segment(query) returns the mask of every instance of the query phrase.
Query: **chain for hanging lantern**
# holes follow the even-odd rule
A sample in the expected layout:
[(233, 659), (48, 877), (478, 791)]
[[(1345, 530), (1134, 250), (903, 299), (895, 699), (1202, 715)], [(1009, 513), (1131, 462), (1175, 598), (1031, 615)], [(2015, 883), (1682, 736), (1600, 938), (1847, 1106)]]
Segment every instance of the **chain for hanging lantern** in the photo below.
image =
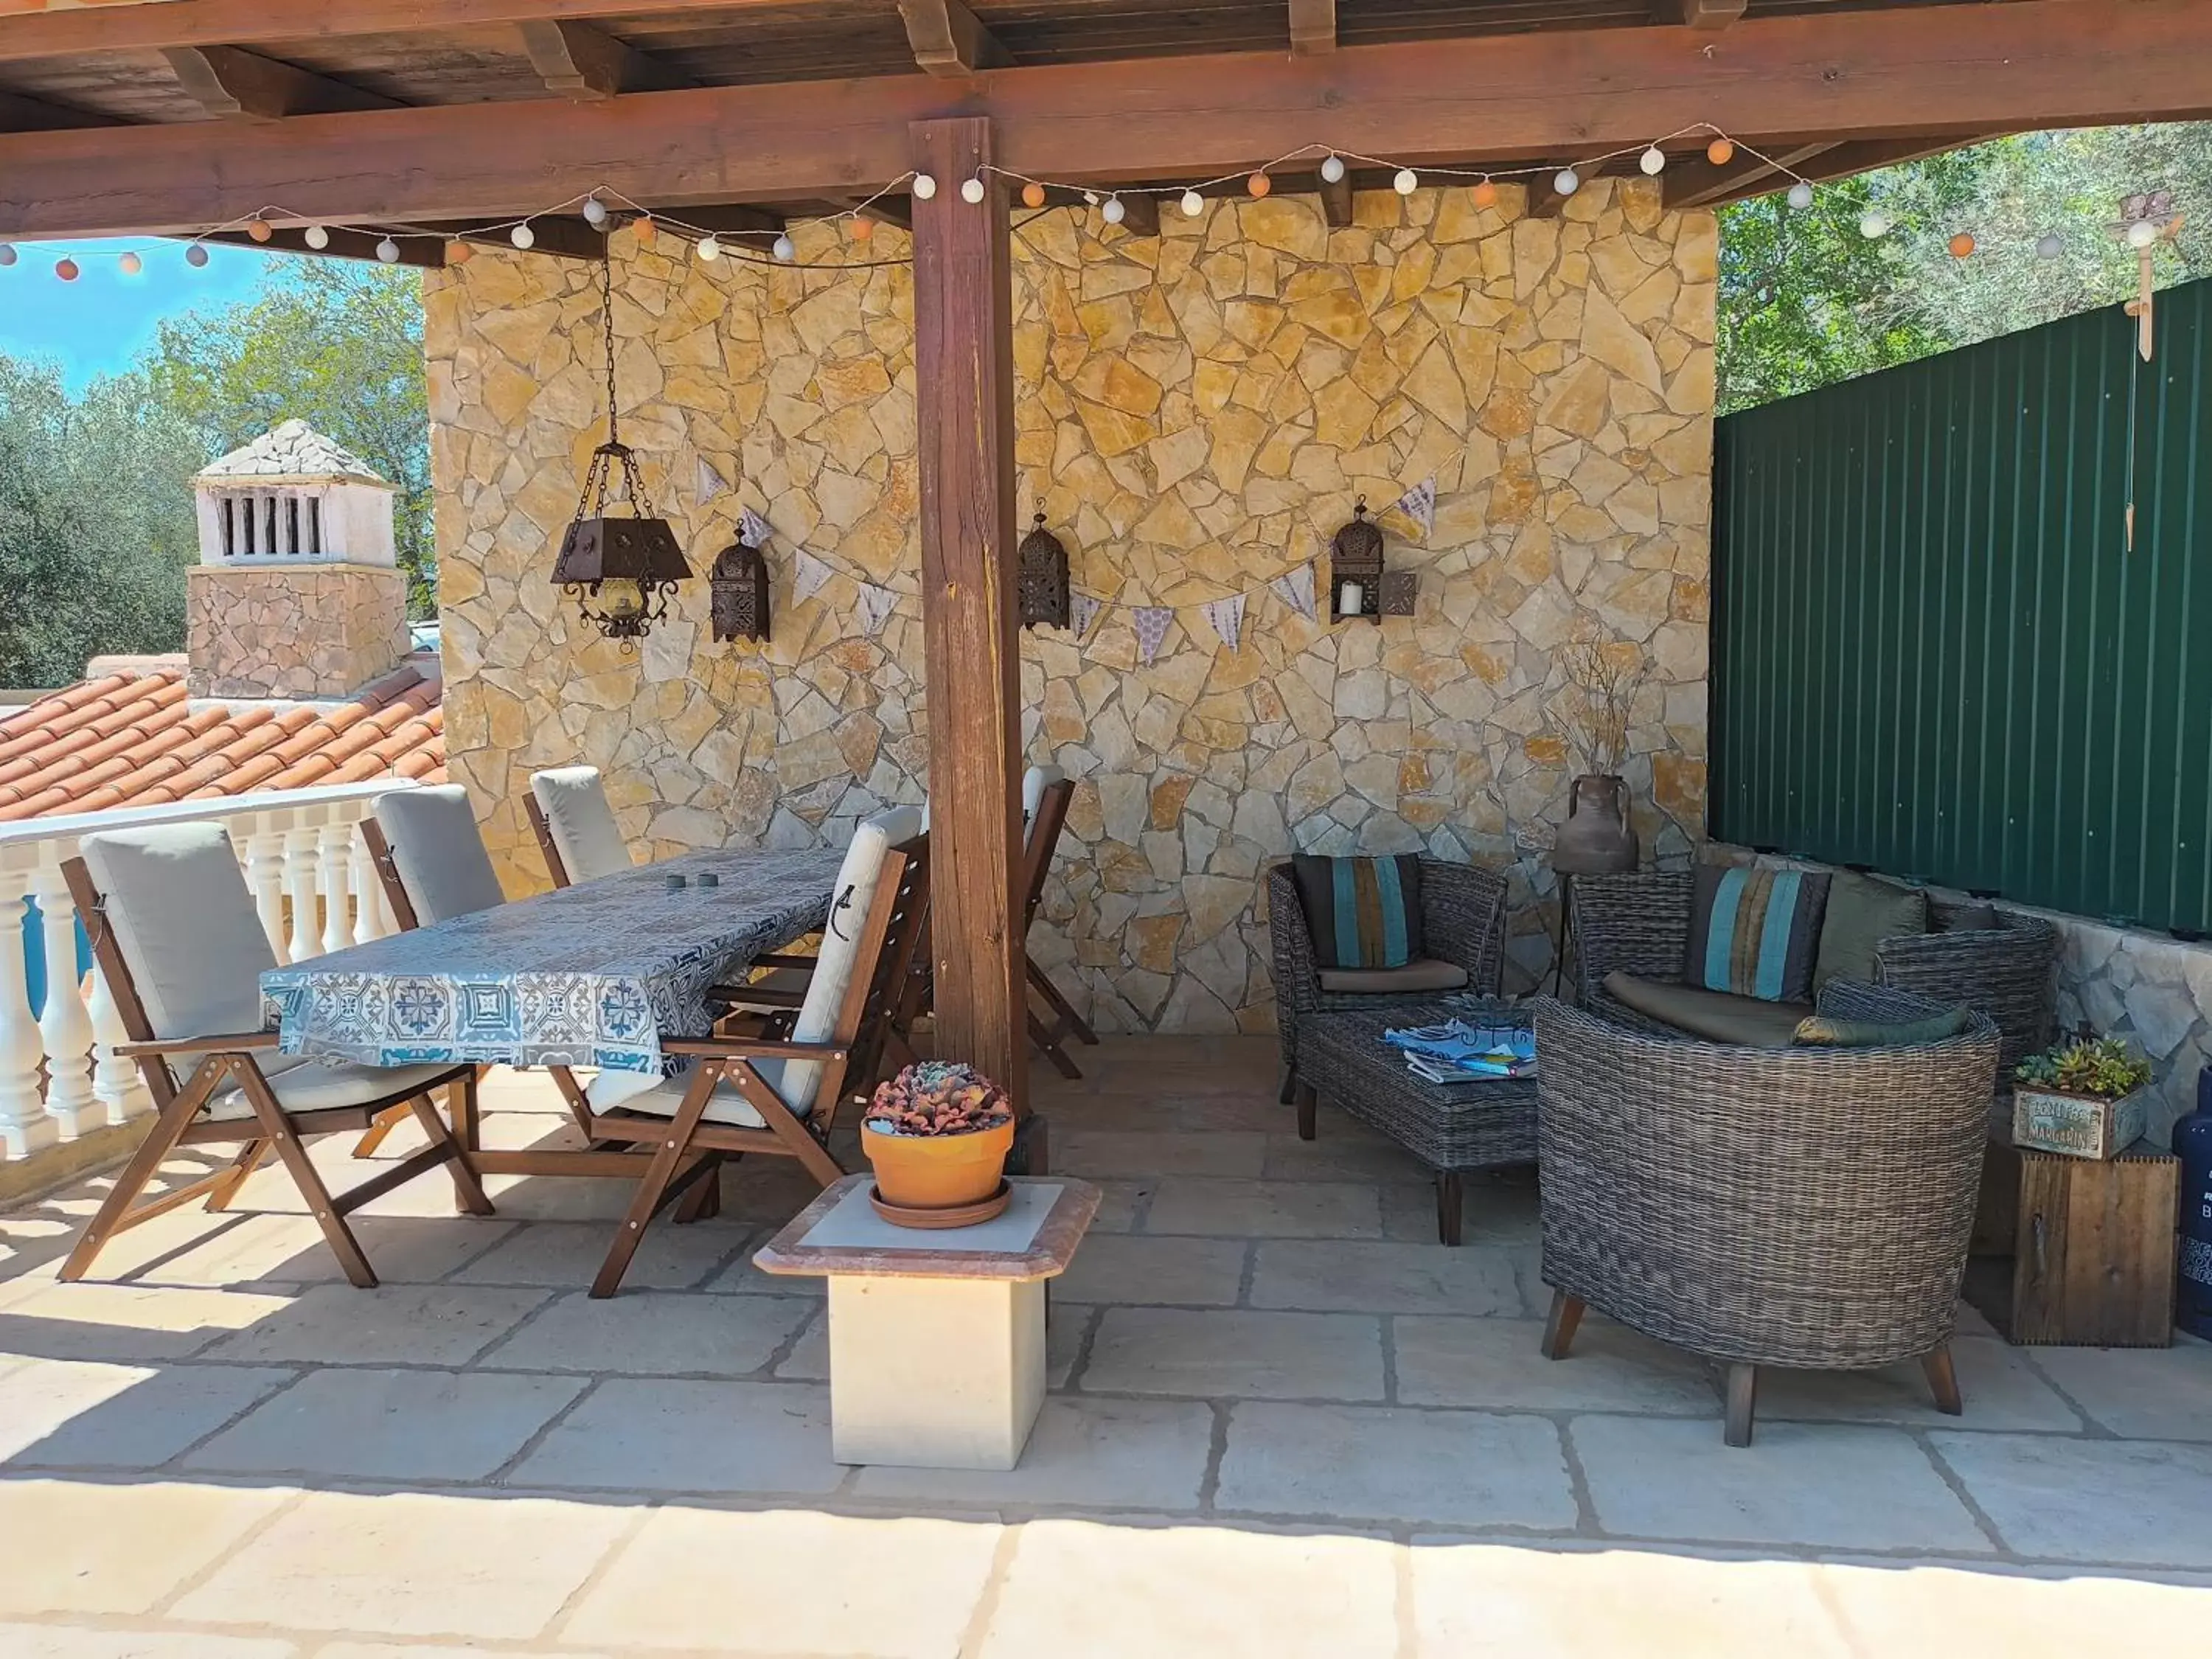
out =
[[(563, 536), (552, 579), (576, 600), (581, 618), (628, 649), (665, 617), (677, 583), (693, 575), (668, 522), (655, 515), (633, 451), (619, 440), (611, 260), (601, 262), (609, 439), (593, 451), (574, 517)], [(630, 509), (626, 516), (613, 516), (608, 510), (619, 499)]]

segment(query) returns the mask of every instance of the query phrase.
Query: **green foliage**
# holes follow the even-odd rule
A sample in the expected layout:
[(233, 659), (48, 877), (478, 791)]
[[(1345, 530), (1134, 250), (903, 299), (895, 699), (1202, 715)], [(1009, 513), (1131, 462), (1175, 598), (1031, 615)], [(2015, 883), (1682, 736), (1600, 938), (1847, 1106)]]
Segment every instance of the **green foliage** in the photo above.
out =
[(91, 654), (174, 652), (184, 647), (185, 572), (198, 556), (193, 509), (185, 479), (204, 462), (200, 440), (192, 425), (154, 396), (147, 377), (138, 372), (95, 382), (78, 399), (69, 397), (55, 368), (0, 359), (0, 684), (25, 689), (61, 686), (79, 679)]
[(2119, 1038), (2084, 1036), (2024, 1059), (2015, 1069), (2015, 1080), (2034, 1086), (2115, 1101), (2148, 1084), (2153, 1071), (2148, 1060), (2135, 1054)]
[(396, 485), (395, 532), (400, 565), (409, 573), (410, 615), (435, 614), (435, 585), (420, 279), (415, 271), (333, 260), (288, 261), (259, 298), (210, 314), (191, 313), (163, 323), (147, 368), (159, 396), (199, 428), (208, 459), (245, 444), (285, 418), (301, 418), (360, 456)]

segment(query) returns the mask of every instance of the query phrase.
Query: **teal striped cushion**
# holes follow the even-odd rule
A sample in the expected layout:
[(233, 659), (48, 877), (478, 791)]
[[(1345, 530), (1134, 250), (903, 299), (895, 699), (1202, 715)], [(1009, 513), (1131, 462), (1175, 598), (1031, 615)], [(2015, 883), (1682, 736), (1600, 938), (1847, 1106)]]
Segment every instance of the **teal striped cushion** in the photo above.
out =
[(1831, 878), (1825, 872), (1705, 866), (1695, 872), (1691, 918), (1683, 978), (1691, 986), (1772, 1001), (1809, 1001), (1820, 931)]
[(1330, 858), (1300, 854), (1292, 859), (1292, 873), (1321, 969), (1401, 969), (1421, 955), (1420, 860), (1416, 854), (1382, 858)]

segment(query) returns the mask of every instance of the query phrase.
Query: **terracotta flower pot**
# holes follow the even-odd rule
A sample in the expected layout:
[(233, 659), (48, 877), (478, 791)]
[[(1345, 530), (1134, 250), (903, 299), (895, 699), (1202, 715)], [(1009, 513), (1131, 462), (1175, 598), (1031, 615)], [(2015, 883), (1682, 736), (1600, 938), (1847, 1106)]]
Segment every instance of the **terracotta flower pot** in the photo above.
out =
[(861, 1137), (863, 1147), (874, 1169), (878, 1193), (887, 1204), (915, 1209), (947, 1209), (979, 1203), (996, 1191), (1003, 1180), (1004, 1164), (1012, 1146), (1014, 1126), (1010, 1121), (995, 1127), (951, 1135), (921, 1136), (886, 1133), (864, 1123)]

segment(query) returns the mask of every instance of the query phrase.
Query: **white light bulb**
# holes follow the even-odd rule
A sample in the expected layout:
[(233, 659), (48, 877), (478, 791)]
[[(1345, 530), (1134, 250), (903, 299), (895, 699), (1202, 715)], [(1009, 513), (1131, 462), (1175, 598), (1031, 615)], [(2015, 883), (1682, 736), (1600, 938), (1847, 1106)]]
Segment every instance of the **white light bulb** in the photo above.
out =
[(912, 180), (911, 191), (915, 198), (923, 200), (933, 199), (937, 192), (938, 185), (933, 177), (927, 173), (917, 173)]
[(194, 268), (204, 268), (208, 264), (210, 258), (208, 249), (202, 244), (195, 242), (186, 247), (185, 257), (187, 264)]
[(327, 248), (331, 240), (328, 230), (319, 224), (311, 224), (303, 231), (303, 240), (309, 248), (319, 251)]
[(1323, 180), (1333, 185), (1342, 181), (1346, 174), (1346, 164), (1340, 156), (1331, 152), (1320, 164), (1320, 175)]
[(608, 217), (608, 210), (595, 194), (587, 194), (581, 205), (581, 214), (586, 222), (595, 228), (605, 226)]
[(961, 186), (961, 194), (963, 200), (970, 204), (980, 204), (984, 201), (987, 192), (987, 187), (982, 178), (979, 175), (971, 177), (963, 181)]
[(717, 238), (711, 234), (702, 238), (696, 246), (696, 257), (702, 262), (711, 263), (721, 258), (722, 250)]
[(1107, 223), (1116, 225), (1122, 223), (1126, 216), (1127, 209), (1118, 196), (1115, 195), (1108, 198), (1102, 208), (1102, 216)]
[(510, 242), (518, 249), (527, 250), (532, 247), (535, 242), (534, 233), (528, 222), (514, 225), (510, 233)]
[(400, 249), (394, 240), (387, 235), (377, 243), (374, 252), (379, 261), (388, 264), (397, 263), (400, 256)]
[(788, 263), (795, 258), (795, 248), (791, 238), (787, 234), (777, 236), (772, 246), (772, 252), (776, 258)]
[(16, 250), (12, 245), (0, 243), (0, 268), (11, 267), (17, 264), (19, 256)]
[(1571, 196), (1580, 188), (1581, 181), (1579, 175), (1573, 167), (1562, 168), (1555, 175), (1553, 182), (1555, 191), (1561, 196)]
[(1401, 168), (1394, 175), (1393, 188), (1401, 196), (1409, 196), (1419, 187), (1419, 178), (1412, 168)]
[(1788, 204), (1794, 210), (1802, 210), (1811, 208), (1814, 199), (1814, 189), (1810, 182), (1800, 179), (1790, 188), (1787, 197)]
[(1877, 240), (1886, 235), (1891, 228), (1889, 220), (1880, 212), (1870, 210), (1863, 215), (1859, 223), (1860, 234), (1867, 240)]
[(1640, 170), (1647, 176), (1656, 176), (1663, 172), (1667, 163), (1665, 154), (1658, 146), (1653, 145), (1646, 149), (1639, 159)]
[(2061, 258), (2066, 249), (2063, 238), (2056, 233), (2047, 233), (2037, 240), (2035, 249), (2036, 256), (2044, 260), (2054, 260)]
[(2158, 240), (2159, 228), (2150, 220), (2138, 220), (2130, 224), (2126, 234), (2127, 242), (2130, 247), (2138, 250), (2148, 249)]
[(1196, 189), (1185, 191), (1181, 199), (1182, 210), (1188, 217), (1197, 217), (1203, 212), (1205, 205), (1204, 198)]

